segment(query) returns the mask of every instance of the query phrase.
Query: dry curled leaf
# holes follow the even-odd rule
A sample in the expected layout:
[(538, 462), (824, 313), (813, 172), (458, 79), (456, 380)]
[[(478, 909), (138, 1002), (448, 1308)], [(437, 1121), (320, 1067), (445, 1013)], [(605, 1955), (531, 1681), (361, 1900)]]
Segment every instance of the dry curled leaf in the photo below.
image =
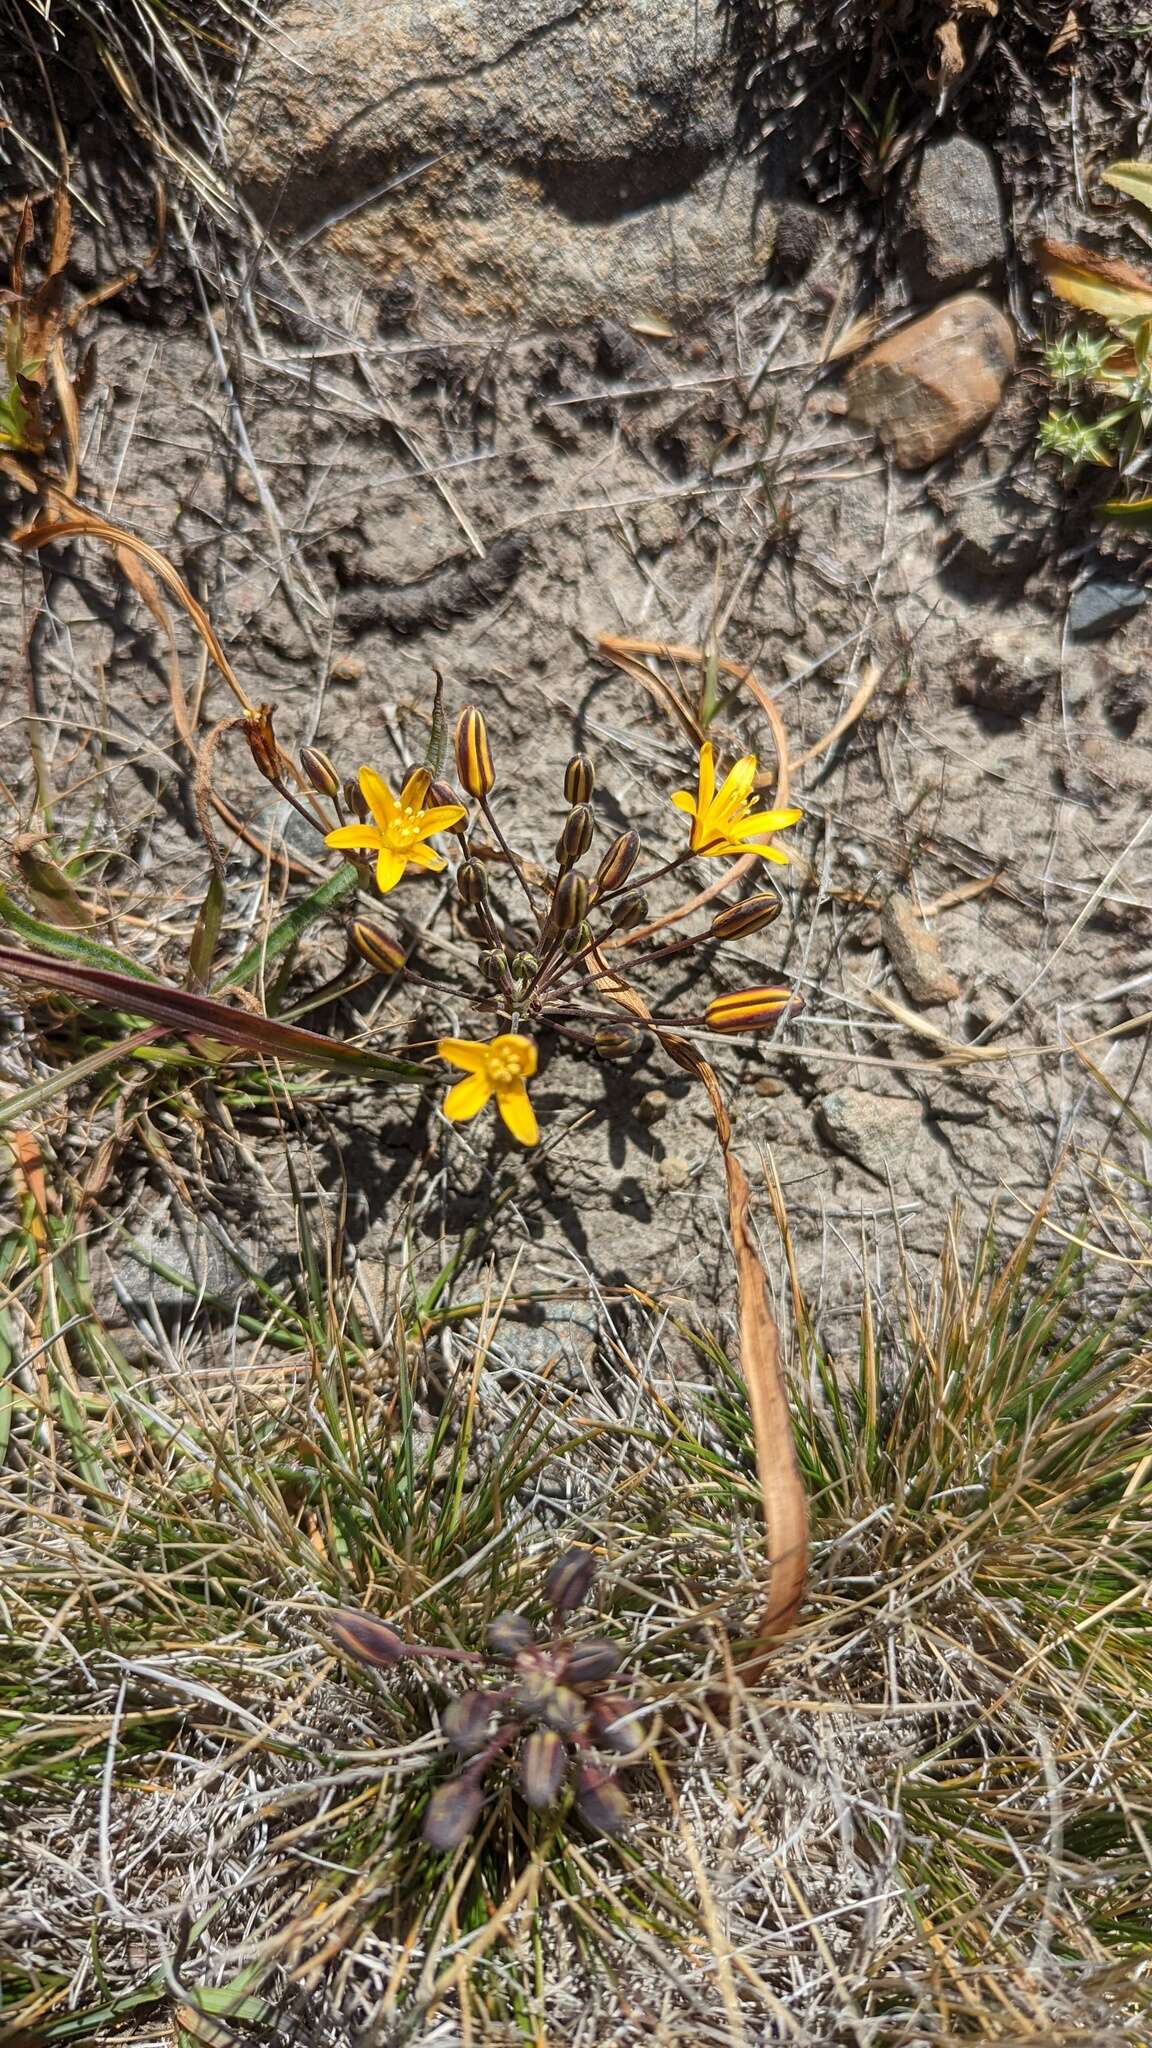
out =
[(1034, 259), (1050, 290), (1057, 296), (1086, 311), (1095, 312), (1108, 321), (1122, 323), (1152, 317), (1152, 277), (1122, 261), (1108, 259), (1081, 245), (1059, 243), (1042, 236), (1033, 244)]

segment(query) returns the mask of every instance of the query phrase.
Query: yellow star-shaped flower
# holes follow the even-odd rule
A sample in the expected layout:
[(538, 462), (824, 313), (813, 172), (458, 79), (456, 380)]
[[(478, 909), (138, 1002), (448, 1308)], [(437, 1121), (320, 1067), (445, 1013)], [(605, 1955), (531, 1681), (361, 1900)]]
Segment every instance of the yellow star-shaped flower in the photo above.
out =
[(697, 794), (681, 790), (672, 794), (671, 803), (693, 819), (689, 845), (693, 853), (707, 858), (755, 854), (779, 864), (788, 864), (789, 854), (758, 841), (764, 836), (794, 825), (802, 817), (801, 809), (753, 810), (757, 758), (749, 754), (737, 761), (717, 790), (713, 747), (706, 741), (700, 753)]
[(494, 1095), (505, 1126), (520, 1143), (530, 1147), (538, 1141), (539, 1127), (527, 1093), (526, 1082), (537, 1070), (537, 1049), (532, 1040), (519, 1033), (501, 1033), (488, 1042), (443, 1038), (437, 1047), (441, 1058), (465, 1071), (466, 1077), (450, 1089), (442, 1107), (451, 1121), (467, 1121), (479, 1114)]
[(436, 873), (446, 866), (445, 858), (426, 843), (431, 836), (452, 827), (465, 816), (465, 807), (452, 804), (427, 808), (395, 799), (380, 775), (368, 767), (360, 768), (358, 782), (372, 821), (357, 821), (334, 829), (326, 835), (325, 845), (334, 849), (376, 852), (376, 884), (382, 895), (396, 886), (409, 864)]

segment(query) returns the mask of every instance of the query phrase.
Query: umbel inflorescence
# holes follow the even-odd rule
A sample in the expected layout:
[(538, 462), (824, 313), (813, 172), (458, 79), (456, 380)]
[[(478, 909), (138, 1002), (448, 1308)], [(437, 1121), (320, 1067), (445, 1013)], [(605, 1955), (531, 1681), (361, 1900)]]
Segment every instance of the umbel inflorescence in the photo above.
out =
[(453, 1771), (432, 1792), (423, 1817), (423, 1837), (435, 1850), (454, 1850), (472, 1833), (489, 1801), (501, 1786), (514, 1787), (527, 1807), (543, 1811), (570, 1793), (581, 1818), (597, 1833), (619, 1835), (629, 1820), (629, 1802), (617, 1776), (622, 1761), (638, 1762), (649, 1740), (640, 1703), (620, 1692), (621, 1650), (605, 1637), (573, 1637), (566, 1633), (567, 1617), (587, 1600), (597, 1568), (593, 1552), (578, 1546), (563, 1553), (549, 1569), (544, 1588), (551, 1625), (542, 1632), (520, 1611), (499, 1613), (488, 1629), (486, 1654), (407, 1642), (394, 1626), (355, 1609), (338, 1609), (330, 1618), (331, 1633), (344, 1651), (369, 1668), (388, 1669), (421, 1660), (432, 1675), (445, 1665), (467, 1669), (480, 1683), (447, 1699), (438, 1718), (445, 1750), (454, 1757)]
[[(678, 790), (670, 801), (690, 821), (687, 844), (668, 860), (645, 868), (639, 835), (629, 828), (597, 848), (593, 762), (581, 753), (568, 762), (563, 783), (568, 810), (547, 872), (513, 850), (491, 802), (496, 776), (485, 720), (469, 705), (459, 713), (455, 737), (456, 790), (424, 766), (411, 771), (395, 794), (377, 770), (363, 766), (355, 780), (343, 781), (326, 755), (311, 747), (300, 755), (301, 785), (331, 811), (327, 830), (287, 785), (293, 767), (277, 746), (266, 711), (247, 722), (249, 741), (259, 769), (326, 839), (360, 869), (363, 882), (386, 897), (413, 874), (443, 872), (450, 863), (443, 844), (454, 844), (454, 883), (466, 927), (476, 944), (478, 984), (467, 992), (471, 1008), (493, 1028), (474, 1038), (442, 1037), (437, 1052), (458, 1074), (442, 1105), (451, 1121), (471, 1120), (493, 1102), (508, 1131), (524, 1146), (536, 1143), (540, 1130), (527, 1088), (537, 1069), (537, 1037), (543, 1029), (617, 1060), (637, 1050), (643, 1031), (691, 1027), (723, 1035), (769, 1029), (801, 1006), (793, 989), (775, 984), (739, 989), (712, 999), (701, 1016), (661, 1016), (611, 1000), (608, 990), (630, 987), (618, 964), (625, 944), (630, 967), (686, 954), (697, 948), (746, 938), (777, 919), (782, 901), (769, 887), (715, 912), (705, 929), (647, 949), (650, 884), (698, 860), (760, 859), (783, 864), (789, 858), (770, 839), (799, 820), (799, 809), (757, 807), (757, 757), (745, 754), (720, 779), (710, 741), (700, 749), (696, 791)], [(383, 976), (406, 972), (405, 954), (395, 935), (377, 919), (356, 919), (350, 937), (361, 958)], [(490, 878), (501, 869), (515, 898), (509, 913)]]

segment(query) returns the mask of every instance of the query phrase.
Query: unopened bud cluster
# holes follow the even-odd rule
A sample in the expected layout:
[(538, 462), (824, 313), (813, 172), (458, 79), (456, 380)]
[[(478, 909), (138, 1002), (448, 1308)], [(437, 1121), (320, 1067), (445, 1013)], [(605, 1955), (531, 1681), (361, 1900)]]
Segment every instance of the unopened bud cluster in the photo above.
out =
[(451, 1697), (440, 1713), (440, 1734), (456, 1761), (454, 1773), (433, 1790), (423, 1818), (423, 1839), (436, 1850), (454, 1851), (472, 1832), (499, 1787), (514, 1787), (526, 1806), (541, 1811), (570, 1790), (575, 1808), (594, 1833), (615, 1835), (623, 1831), (630, 1817), (629, 1802), (618, 1777), (621, 1760), (637, 1761), (644, 1746), (639, 1703), (620, 1690), (621, 1650), (606, 1637), (569, 1638), (561, 1632), (564, 1619), (587, 1601), (596, 1571), (595, 1558), (586, 1548), (572, 1548), (555, 1561), (544, 1582), (552, 1629), (544, 1638), (526, 1615), (511, 1610), (497, 1615), (487, 1630), (487, 1656), (447, 1651), (407, 1642), (391, 1625), (351, 1610), (338, 1610), (329, 1623), (340, 1649), (371, 1668), (387, 1670), (409, 1659), (446, 1659), (489, 1668), (489, 1682)]

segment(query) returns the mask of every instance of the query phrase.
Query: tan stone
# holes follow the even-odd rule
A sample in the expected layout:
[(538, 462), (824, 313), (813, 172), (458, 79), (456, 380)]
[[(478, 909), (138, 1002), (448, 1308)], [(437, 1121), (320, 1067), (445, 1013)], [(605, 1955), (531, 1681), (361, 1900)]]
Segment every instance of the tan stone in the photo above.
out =
[(926, 929), (913, 902), (894, 894), (885, 905), (881, 914), (881, 935), (890, 959), (909, 997), (922, 1006), (942, 1005), (954, 1000), (960, 995), (960, 984), (941, 962), (938, 937)]
[(979, 432), (994, 414), (1016, 361), (1013, 330), (999, 306), (982, 294), (964, 292), (886, 337), (853, 366), (844, 383), (849, 415), (873, 428), (898, 467), (924, 468)]

